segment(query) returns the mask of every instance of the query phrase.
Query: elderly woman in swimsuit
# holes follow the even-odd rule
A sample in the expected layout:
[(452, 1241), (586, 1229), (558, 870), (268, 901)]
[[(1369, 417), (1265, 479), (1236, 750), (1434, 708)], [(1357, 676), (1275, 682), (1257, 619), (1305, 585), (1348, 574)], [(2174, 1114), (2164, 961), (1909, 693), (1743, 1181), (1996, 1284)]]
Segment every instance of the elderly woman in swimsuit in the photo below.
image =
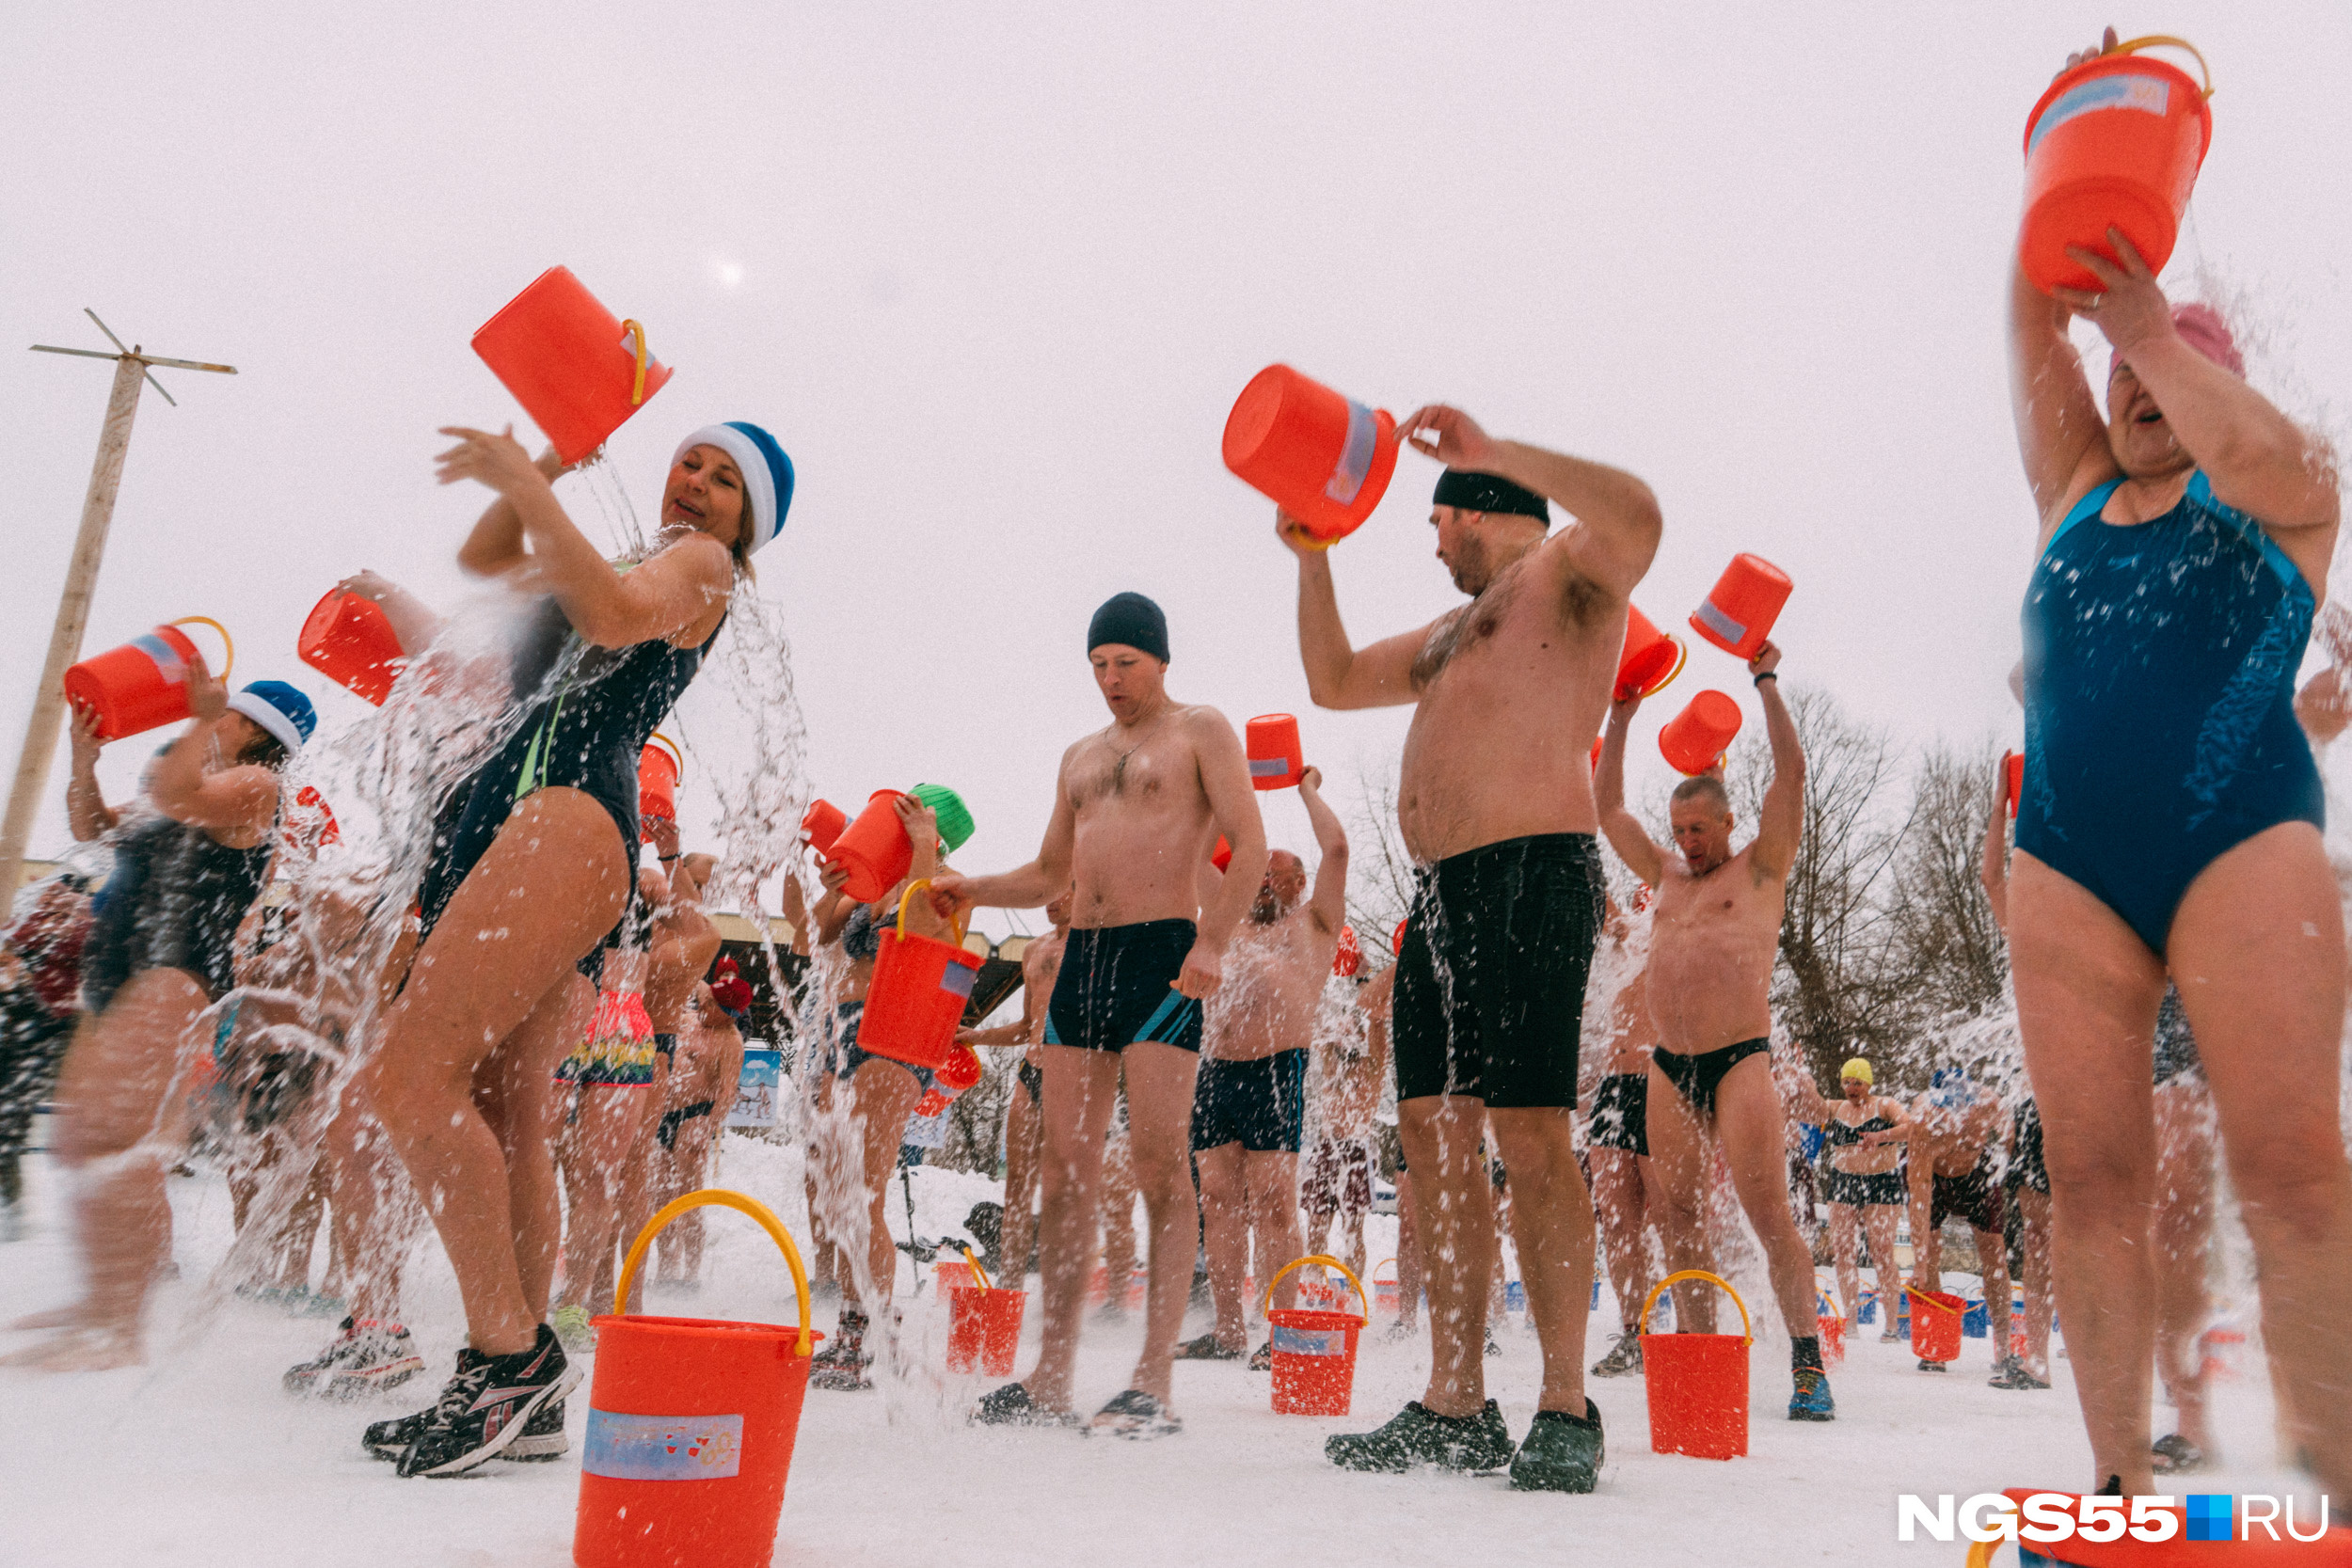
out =
[[(2220, 317), (2202, 306), (2173, 307), (2133, 245), (2112, 230), (2105, 251), (2070, 250), (2098, 286), (2044, 294), (2018, 269), (2010, 292), (2011, 394), (2025, 470), (2042, 524), (2025, 607), (2026, 756), (2008, 901), (2015, 992), (2052, 1190), (2054, 1273), (2100, 1487), (2132, 1496), (2153, 1491), (2149, 1422), (2156, 1288), (2149, 1227), (2156, 1149), (2151, 1063), (2157, 1012), (2170, 977), (2200, 1044), (2262, 1286), (2263, 1338), (2289, 1385), (2322, 1396), (2296, 1402), (2295, 1442), (2336, 1497), (2352, 1496), (2352, 1344), (2335, 1322), (2352, 1292), (2352, 1184), (2339, 1123), (2339, 1056), (2345, 991), (2344, 917), (2322, 842), (2319, 778), (2293, 709), (2294, 683), (2338, 533), (2338, 477), (2328, 451), (2242, 379), (2243, 363)], [(2079, 315), (2113, 348), (2104, 414), (2067, 329)]]

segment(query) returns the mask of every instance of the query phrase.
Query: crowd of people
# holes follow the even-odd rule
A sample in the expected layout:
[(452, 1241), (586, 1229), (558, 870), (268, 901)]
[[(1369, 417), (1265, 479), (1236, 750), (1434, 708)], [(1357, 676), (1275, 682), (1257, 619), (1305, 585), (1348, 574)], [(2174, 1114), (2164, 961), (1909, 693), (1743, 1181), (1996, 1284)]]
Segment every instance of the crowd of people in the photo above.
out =
[[(1245, 1287), (1329, 1233), (1360, 1274), (1381, 1106), (1394, 1091), (1401, 1319), (1428, 1330), (1427, 1386), (1389, 1421), (1325, 1443), (1343, 1469), (1504, 1472), (1519, 1489), (1592, 1491), (1606, 1452), (1587, 1378), (1636, 1372), (1658, 1271), (1713, 1272), (1743, 1221), (1788, 1342), (1790, 1420), (1835, 1420), (1823, 1329), (1859, 1326), (1866, 1253), (1887, 1339), (1903, 1301), (1941, 1289), (1945, 1224), (1962, 1223), (1983, 1278), (1996, 1386), (2044, 1391), (2059, 1311), (2099, 1490), (2137, 1496), (2212, 1457), (2199, 1354), (2220, 1159), (2247, 1231), (2288, 1448), (2337, 1499), (2352, 1499), (2352, 1344), (2328, 1320), (2352, 1291), (2352, 1190), (2340, 1119), (2345, 980), (2343, 893), (2325, 851), (2314, 746), (2342, 726), (2329, 673), (2297, 711), (2296, 685), (2337, 535), (2338, 483), (2328, 453), (2254, 388), (2217, 314), (2170, 301), (2120, 234), (2108, 254), (2074, 252), (2101, 287), (2044, 293), (2018, 273), (2009, 325), (2020, 451), (2042, 525), (2025, 610), (2025, 763), (2014, 819), (1993, 781), (1983, 879), (2009, 941), (2026, 1096), (1956, 1060), (1904, 1096), (1857, 1055), (1827, 1095), (1772, 1019), (1772, 974), (1804, 818), (1805, 762), (1769, 641), (1747, 662), (1770, 743), (1771, 779), (1746, 841), (1719, 767), (1674, 788), (1662, 844), (1626, 800), (1626, 739), (1640, 699), (1616, 688), (1629, 606), (1665, 538), (1651, 487), (1619, 467), (1496, 436), (1450, 405), (1415, 410), (1401, 439), (1442, 466), (1428, 521), (1461, 603), (1428, 624), (1358, 643), (1341, 619), (1333, 550), (1287, 514), (1275, 530), (1296, 559), (1298, 655), (1320, 708), (1411, 707), (1395, 799), (1415, 880), (1406, 918), (1361, 968), (1344, 921), (1349, 844), (1311, 768), (1299, 785), (1316, 861), (1269, 844), (1242, 739), (1221, 712), (1171, 692), (1172, 628), (1149, 596), (1120, 593), (1086, 627), (1085, 655), (1110, 721), (1063, 752), (1036, 855), (988, 874), (950, 866), (970, 820), (922, 787), (898, 804), (911, 863), (878, 897), (850, 898), (845, 865), (786, 904), (812, 962), (798, 1030), (813, 1242), (842, 1305), (811, 1382), (854, 1393), (898, 1341), (887, 1184), (935, 1075), (859, 1044), (885, 929), (955, 940), (973, 909), (1045, 910), (1052, 929), (1025, 951), (1020, 1021), (964, 1032), (967, 1045), (1015, 1053), (998, 1257), (1040, 1276), (1041, 1346), (1026, 1372), (978, 1399), (974, 1421), (1159, 1437), (1180, 1433), (1178, 1361), (1263, 1360)], [(33, 1097), (52, 1099), (86, 1286), (11, 1362), (71, 1370), (135, 1360), (145, 1303), (170, 1257), (165, 1173), (191, 1136), (185, 1062), (208, 1054), (237, 1122), (258, 1280), (327, 1214), (340, 1334), (288, 1386), (330, 1393), (395, 1386), (424, 1365), (401, 1320), (398, 1259), (430, 1222), (456, 1275), (468, 1336), (438, 1398), (362, 1437), (404, 1477), (564, 1452), (564, 1409), (618, 1250), (662, 1199), (699, 1183), (741, 1057), (740, 995), (702, 901), (715, 866), (639, 809), (638, 753), (691, 680), (791, 501), (792, 466), (766, 431), (739, 421), (690, 433), (671, 462), (652, 546), (610, 562), (512, 436), (453, 428), (441, 476), (495, 492), (458, 560), (532, 595), (506, 677), (516, 718), (488, 759), (443, 784), (423, 875), (389, 944), (357, 940), (380, 909), (306, 902), (296, 930), (264, 895), (273, 860), (306, 852), (284, 781), (315, 720), (293, 687), (190, 676), (190, 725), (154, 756), (134, 806), (100, 797), (92, 723), (77, 718), (69, 806), (75, 835), (112, 846), (103, 885), (45, 887), (10, 935), (8, 1137)], [(1486, 1383), (1489, 1327), (1506, 1233), (1543, 1362), (1532, 1422), (1515, 1437)], [(1073, 1377), (1099, 1256), (1116, 1312), (1141, 1251), (1141, 1349), (1121, 1392), (1089, 1414)], [(281, 1048), (293, 1017), (341, 1053), (317, 1139), (261, 1136), (318, 1068)], [(1792, 1197), (1790, 1146), (1817, 1127), (1835, 1302), (1817, 1284), (1812, 1196)], [(418, 650), (438, 619), (395, 585), (358, 578)], [(1689, 1276), (1673, 1286), (1676, 1331), (1712, 1331), (1714, 1291)], [(2067, 329), (2080, 318), (2114, 349), (2102, 406)], [(1605, 1266), (1621, 1333), (1596, 1356), (1586, 1303)], [(1203, 1260), (1214, 1323), (1189, 1340), (1183, 1326)], [(2162, 1376), (2178, 1426), (2151, 1441), (2152, 1377)], [(2014, 1230), (2024, 1327), (2007, 1334)]]

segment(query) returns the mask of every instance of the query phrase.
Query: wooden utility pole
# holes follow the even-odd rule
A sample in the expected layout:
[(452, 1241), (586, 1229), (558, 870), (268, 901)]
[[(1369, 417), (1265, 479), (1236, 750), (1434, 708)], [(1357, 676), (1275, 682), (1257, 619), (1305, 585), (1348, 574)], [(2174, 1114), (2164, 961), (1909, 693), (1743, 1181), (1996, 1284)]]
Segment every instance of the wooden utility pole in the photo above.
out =
[(62, 675), (78, 658), (142, 386), (151, 382), (167, 403), (175, 403), (148, 371), (152, 366), (234, 374), (234, 367), (145, 355), (137, 344), (126, 349), (93, 311), (85, 311), (116, 346), (115, 354), (33, 344), (32, 351), (113, 360), (117, 369), (75, 543), (0, 834), (0, 911), (5, 911), (21, 882), (24, 855), (52, 764), (64, 705)]

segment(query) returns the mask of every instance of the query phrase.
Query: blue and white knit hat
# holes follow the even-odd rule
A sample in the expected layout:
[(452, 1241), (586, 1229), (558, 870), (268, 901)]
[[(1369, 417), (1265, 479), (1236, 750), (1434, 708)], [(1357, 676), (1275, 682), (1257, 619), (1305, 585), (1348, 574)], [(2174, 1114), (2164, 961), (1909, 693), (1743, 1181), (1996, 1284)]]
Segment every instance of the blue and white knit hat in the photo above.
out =
[(296, 688), (280, 681), (263, 680), (252, 682), (227, 700), (229, 708), (246, 717), (281, 743), (290, 753), (300, 749), (316, 728), (315, 709), (310, 699)]
[(755, 424), (739, 420), (706, 426), (686, 436), (674, 454), (674, 464), (694, 446), (712, 445), (725, 451), (741, 472), (747, 487), (749, 537), (746, 551), (755, 551), (777, 537), (790, 505), (794, 487), (794, 471), (791, 461), (771, 435)]

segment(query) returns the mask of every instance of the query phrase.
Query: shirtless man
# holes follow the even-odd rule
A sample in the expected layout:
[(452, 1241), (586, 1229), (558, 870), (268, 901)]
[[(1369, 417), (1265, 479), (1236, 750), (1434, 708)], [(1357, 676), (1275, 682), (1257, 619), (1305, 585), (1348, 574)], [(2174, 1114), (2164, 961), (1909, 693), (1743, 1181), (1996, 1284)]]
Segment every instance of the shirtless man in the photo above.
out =
[[(1583, 1343), (1594, 1259), (1593, 1213), (1573, 1145), (1582, 1000), (1601, 916), (1602, 882), (1588, 754), (1614, 680), (1631, 590), (1649, 566), (1661, 529), (1650, 489), (1627, 472), (1490, 436), (1460, 410), (1431, 404), (1403, 422), (1404, 438), (1447, 466), (1433, 500), (1438, 556), (1470, 601), (1422, 627), (1356, 649), (1340, 619), (1329, 553), (1291, 517), (1278, 516), (1278, 533), (1297, 556), (1301, 655), (1313, 701), (1329, 709), (1416, 705), (1402, 760), (1398, 818), (1418, 882), (1391, 1005), (1400, 1126), (1428, 1278), (1433, 1366), (1424, 1395), (1375, 1433), (1330, 1437), (1326, 1454), (1345, 1468), (1396, 1471), (1425, 1462), (1470, 1472), (1509, 1467), (1514, 1487), (1591, 1491), (1603, 1455), (1598, 1412), (1583, 1395)], [(1485, 1295), (1494, 1250), (1492, 1189), (1478, 1147), (1488, 1120), (1511, 1175), (1516, 1243), (1545, 1360), (1538, 1411), (1518, 1452), (1483, 1377)], [(1580, 520), (1549, 538), (1548, 499)]]
[[(1034, 909), (1072, 886), (1072, 928), (1047, 1013), (1043, 1066), (1042, 1349), (1028, 1377), (986, 1395), (973, 1418), (987, 1424), (1076, 1425), (1072, 1380), (1094, 1234), (1104, 1140), (1123, 1077), (1134, 1163), (1150, 1226), (1146, 1335), (1130, 1385), (1094, 1418), (1095, 1429), (1140, 1438), (1182, 1430), (1171, 1406), (1171, 1362), (1189, 1291), (1200, 1229), (1187, 1146), (1204, 1000), (1219, 988), (1225, 951), (1266, 869), (1266, 847), (1243, 747), (1231, 723), (1212, 707), (1175, 703), (1165, 689), (1169, 653), (1165, 614), (1144, 595), (1126, 592), (1102, 605), (1088, 629), (1089, 662), (1114, 722), (1069, 748), (1060, 764), (1053, 812), (1037, 859), (1015, 871), (987, 878), (949, 873), (933, 879), (932, 905), (946, 919), (975, 905)], [(1196, 872), (1220, 832), (1232, 846), (1232, 874), (1204, 909)]]
[[(1298, 786), (1321, 855), (1310, 897), (1307, 869), (1298, 855), (1275, 849), (1245, 924), (1229, 949), (1226, 981), (1208, 1015), (1192, 1117), (1191, 1145), (1199, 1175), (1216, 1328), (1178, 1352), (1185, 1359), (1232, 1360), (1247, 1352), (1245, 1285), (1252, 1229), (1258, 1241), (1258, 1276), (1262, 1281), (1304, 1252), (1297, 1187), (1309, 1057), (1325, 980), (1330, 973), (1343, 920), (1349, 849), (1345, 832), (1319, 793), (1321, 771), (1310, 766)], [(1297, 1278), (1294, 1272), (1275, 1287), (1274, 1305), (1288, 1308), (1295, 1304)], [(1253, 1369), (1271, 1366), (1270, 1340), (1251, 1361)]]
[[(1756, 839), (1736, 854), (1732, 848), (1733, 816), (1723, 784), (1709, 774), (1686, 779), (1672, 794), (1671, 817), (1677, 854), (1669, 857), (1624, 804), (1625, 737), (1639, 697), (1613, 705), (1596, 778), (1603, 829), (1632, 872), (1656, 891), (1648, 976), (1649, 1001), (1659, 1032), (1647, 1095), (1648, 1136), (1663, 1196), (1670, 1263), (1677, 1270), (1704, 1266), (1708, 1157), (1720, 1148), (1740, 1202), (1765, 1250), (1773, 1289), (1793, 1346), (1790, 1419), (1830, 1420), (1836, 1409), (1820, 1362), (1811, 1252), (1795, 1226), (1788, 1190), (1785, 1123), (1769, 1056), (1772, 1023), (1769, 997), (1788, 874), (1802, 832), (1804, 761), (1793, 722), (1777, 689), (1781, 650), (1768, 641), (1748, 663), (1765, 712), (1774, 768)], [(1697, 1283), (1677, 1291), (1677, 1328), (1712, 1332), (1714, 1295)]]
[(977, 1047), (1024, 1046), (1008, 1111), (1006, 1133), (1006, 1170), (1001, 1237), (1002, 1255), (1011, 1288), (1021, 1288), (1035, 1246), (1043, 1121), (1042, 1111), (1043, 1058), (1046, 1013), (1067, 944), (1072, 897), (1067, 890), (1045, 906), (1052, 931), (1026, 943), (1022, 953), (1024, 1013), (1019, 1022), (991, 1028), (961, 1030), (958, 1038)]
[(1392, 964), (1375, 977), (1353, 977), (1358, 990), (1348, 1002), (1344, 1026), (1319, 1033), (1314, 1045), (1312, 1102), (1318, 1109), (1321, 1132), (1304, 1184), (1302, 1203), (1313, 1232), (1307, 1243), (1308, 1250), (1331, 1256), (1330, 1228), (1335, 1219), (1341, 1227), (1340, 1258), (1369, 1286), (1363, 1222), (1373, 1201), (1374, 1123), (1388, 1070), (1389, 1046), (1386, 1008), (1394, 968)]
[(1604, 929), (1615, 962), (1629, 971), (1610, 1007), (1604, 1071), (1592, 1091), (1587, 1117), (1587, 1154), (1607, 1266), (1622, 1325), (1613, 1348), (1589, 1370), (1597, 1377), (1627, 1376), (1642, 1372), (1640, 1314), (1653, 1283), (1647, 1243), (1648, 1221), (1663, 1209), (1646, 1139), (1646, 1089), (1651, 1053), (1658, 1037), (1646, 993), (1649, 927), (1613, 909)]
[[(1868, 1144), (1908, 1141), (1910, 1226), (1915, 1250), (1912, 1290), (1942, 1291), (1941, 1230), (1947, 1218), (1959, 1218), (1971, 1227), (1982, 1277), (1994, 1368), (2002, 1370), (2007, 1361), (2007, 1334), (1991, 1332), (1994, 1322), (2004, 1324), (2010, 1297), (2005, 1235), (2006, 1213), (2000, 1141), (2008, 1132), (2006, 1109), (1996, 1097), (1978, 1089), (1957, 1069), (1938, 1069), (1930, 1091), (1915, 1099), (1907, 1124), (1865, 1136)], [(1947, 1364), (1920, 1359), (1919, 1370), (1944, 1371)]]

